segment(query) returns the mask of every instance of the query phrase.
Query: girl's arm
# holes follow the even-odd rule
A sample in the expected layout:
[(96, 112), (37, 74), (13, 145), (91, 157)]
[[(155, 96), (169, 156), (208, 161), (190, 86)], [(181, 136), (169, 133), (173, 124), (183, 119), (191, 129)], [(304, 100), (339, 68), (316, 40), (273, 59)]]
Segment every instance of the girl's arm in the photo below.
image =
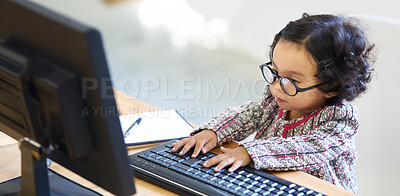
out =
[(270, 92), (268, 84), (263, 94), (263, 99), (259, 101), (248, 102), (238, 107), (232, 107), (228, 108), (223, 112), (214, 117), (212, 120), (198, 127), (194, 131), (191, 135), (193, 135), (203, 130), (207, 129), (215, 131), (218, 139), (218, 144), (220, 145), (225, 142), (233, 140), (239, 141), (244, 139), (252, 133), (258, 128), (260, 124), (269, 123), (271, 117), (273, 113), (278, 112), (278, 107), (273, 97)]
[(358, 114), (355, 108), (351, 105), (347, 105), (346, 112), (334, 115), (331, 119), (319, 119), (319, 125), (315, 126), (312, 131), (311, 134), (291, 137), (287, 138), (275, 137), (265, 140), (261, 139), (248, 142), (242, 144), (245, 148), (250, 156), (256, 169), (264, 169), (277, 171), (298, 170), (311, 169), (325, 164), (339, 156), (348, 155), (355, 155), (355, 136), (357, 132), (359, 124), (358, 119)]

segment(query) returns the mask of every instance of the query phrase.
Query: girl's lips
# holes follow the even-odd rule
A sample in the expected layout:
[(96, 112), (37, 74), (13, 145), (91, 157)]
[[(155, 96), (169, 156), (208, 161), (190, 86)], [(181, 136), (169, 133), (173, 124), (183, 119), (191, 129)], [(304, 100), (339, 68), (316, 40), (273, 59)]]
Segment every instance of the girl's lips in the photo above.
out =
[(276, 98), (276, 101), (279, 102), (286, 102), (286, 101), (279, 98)]

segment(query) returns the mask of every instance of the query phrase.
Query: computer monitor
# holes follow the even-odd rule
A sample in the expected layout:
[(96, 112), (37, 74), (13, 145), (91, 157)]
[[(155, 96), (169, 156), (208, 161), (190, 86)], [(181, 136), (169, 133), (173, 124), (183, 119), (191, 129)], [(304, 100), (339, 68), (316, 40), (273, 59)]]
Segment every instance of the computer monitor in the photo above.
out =
[(49, 158), (68, 169), (116, 195), (130, 195), (134, 193), (133, 172), (128, 163), (127, 152), (119, 122), (117, 110), (106, 60), (99, 31), (90, 27), (63, 16), (30, 1), (20, 0), (0, 0), (0, 130), (21, 142), (22, 166), (22, 189), (32, 185), (28, 182), (34, 182), (33, 190), (40, 194), (43, 189), (48, 189), (46, 159)]

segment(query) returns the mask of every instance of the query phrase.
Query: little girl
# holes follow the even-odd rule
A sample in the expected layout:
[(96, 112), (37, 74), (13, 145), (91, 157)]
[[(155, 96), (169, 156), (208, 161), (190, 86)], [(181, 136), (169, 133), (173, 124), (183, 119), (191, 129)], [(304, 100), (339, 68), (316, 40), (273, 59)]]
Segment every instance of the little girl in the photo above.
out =
[(366, 90), (366, 84), (370, 82), (373, 62), (371, 51), (373, 47), (368, 41), (362, 28), (358, 24), (356, 20), (332, 15), (310, 15), (304, 14), (302, 18), (296, 21), (289, 22), (275, 37), (270, 49), (270, 62), (260, 65), (263, 76), (267, 82), (262, 100), (255, 102), (249, 102), (239, 107), (230, 108), (215, 117), (210, 121), (196, 128), (191, 137), (183, 139), (173, 144), (173, 153), (183, 147), (179, 154), (184, 154), (194, 146), (192, 157), (196, 157), (200, 152), (204, 153), (225, 142), (242, 140), (256, 131), (255, 140), (243, 143), (234, 149), (220, 148), (223, 153), (206, 161), (203, 166), (208, 167), (215, 165), (214, 171), (219, 171), (225, 167), (229, 166), (228, 171), (232, 172), (238, 168), (249, 164), (256, 169), (263, 169), (274, 171), (301, 170), (357, 194), (358, 190), (355, 169), (355, 162), (357, 155), (355, 145), (355, 138), (359, 125), (359, 118), (357, 108), (344, 100), (351, 101)]

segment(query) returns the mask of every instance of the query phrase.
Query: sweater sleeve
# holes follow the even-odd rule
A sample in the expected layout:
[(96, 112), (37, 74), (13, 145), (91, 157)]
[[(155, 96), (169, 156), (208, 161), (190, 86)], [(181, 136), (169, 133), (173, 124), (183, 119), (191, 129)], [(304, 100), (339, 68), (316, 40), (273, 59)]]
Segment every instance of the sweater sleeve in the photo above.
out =
[(333, 117), (329, 115), (318, 115), (317, 118), (319, 118), (317, 125), (314, 126), (310, 134), (285, 138), (277, 137), (273, 137), (265, 140), (261, 139), (247, 142), (242, 144), (247, 150), (253, 161), (253, 166), (257, 169), (264, 169), (276, 171), (298, 170), (311, 169), (325, 164), (349, 151), (355, 151), (355, 137), (359, 125), (357, 109), (350, 105), (347, 105), (342, 112), (334, 112)]
[(254, 101), (248, 102), (238, 107), (232, 107), (228, 108), (223, 112), (217, 115), (210, 121), (201, 125), (194, 130), (191, 135), (193, 135), (205, 129), (209, 129), (215, 131), (218, 139), (218, 145), (221, 145), (222, 143), (232, 141), (232, 140), (239, 141), (244, 139), (251, 134), (256, 130), (260, 123), (265, 123), (270, 117), (273, 112), (277, 112), (278, 108), (276, 102), (271, 94), (269, 89), (269, 85), (267, 85), (264, 90), (263, 97), (260, 101)]

